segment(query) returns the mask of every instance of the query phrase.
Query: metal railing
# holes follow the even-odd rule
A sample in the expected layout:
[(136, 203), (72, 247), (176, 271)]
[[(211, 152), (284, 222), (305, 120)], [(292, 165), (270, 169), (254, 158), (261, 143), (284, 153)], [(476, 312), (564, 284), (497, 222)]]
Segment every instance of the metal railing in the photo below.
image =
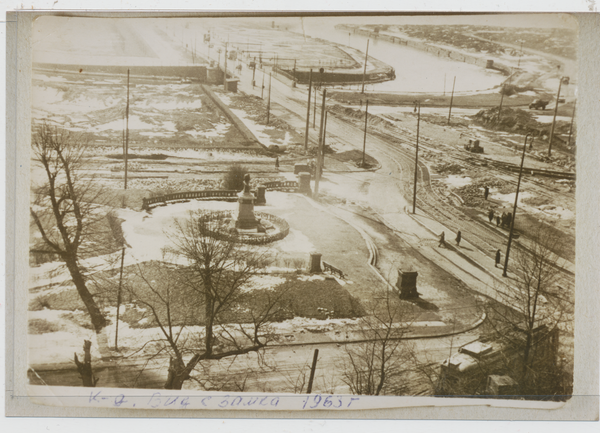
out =
[(240, 192), (233, 190), (202, 190), (204, 191), (181, 192), (162, 195), (143, 199), (142, 209), (147, 210), (157, 205), (164, 205), (170, 202), (181, 201), (193, 199), (205, 199), (233, 201), (237, 199), (237, 194)]

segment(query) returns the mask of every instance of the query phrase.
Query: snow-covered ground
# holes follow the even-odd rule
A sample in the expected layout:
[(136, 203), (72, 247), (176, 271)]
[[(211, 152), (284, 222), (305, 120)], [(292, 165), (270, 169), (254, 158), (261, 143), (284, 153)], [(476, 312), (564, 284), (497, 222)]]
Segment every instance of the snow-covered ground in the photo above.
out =
[(468, 185), (473, 181), (470, 177), (457, 175), (448, 175), (447, 177), (440, 179), (444, 182), (450, 187), (453, 188), (459, 188)]
[[(561, 206), (550, 204), (536, 206), (532, 206), (522, 201), (535, 196), (526, 190), (519, 193), (518, 208), (528, 213), (542, 217), (549, 217), (554, 219), (571, 220), (576, 216), (574, 212)], [(516, 193), (502, 194), (498, 194), (494, 188), (490, 188), (490, 192), (495, 200), (499, 200), (507, 204), (514, 205), (514, 202)]]

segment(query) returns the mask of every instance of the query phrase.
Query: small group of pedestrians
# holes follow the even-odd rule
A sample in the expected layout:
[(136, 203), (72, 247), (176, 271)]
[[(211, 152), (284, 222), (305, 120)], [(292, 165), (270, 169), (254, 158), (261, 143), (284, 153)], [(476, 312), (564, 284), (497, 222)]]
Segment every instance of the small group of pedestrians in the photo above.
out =
[[(445, 238), (445, 233), (443, 230), (439, 237), (439, 242), (438, 247), (446, 247)], [(455, 239), (457, 245), (458, 247), (460, 243), (462, 238), (462, 234), (460, 230), (459, 230)]]
[(513, 217), (512, 212), (504, 212), (500, 215), (495, 213), (491, 207), (487, 215), (488, 215), (489, 222), (492, 223), (495, 221), (497, 227), (504, 227), (509, 228), (511, 224)]

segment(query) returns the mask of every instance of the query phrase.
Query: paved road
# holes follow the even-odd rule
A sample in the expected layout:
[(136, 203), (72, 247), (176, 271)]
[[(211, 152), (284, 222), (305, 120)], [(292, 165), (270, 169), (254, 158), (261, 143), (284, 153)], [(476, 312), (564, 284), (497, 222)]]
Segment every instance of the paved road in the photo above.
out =
[[(408, 215), (412, 208), (412, 190), (414, 171), (414, 156), (401, 146), (368, 133), (368, 153), (380, 162), (381, 167), (377, 172), (349, 173), (344, 175), (361, 181), (367, 192), (363, 198), (366, 205), (375, 211), (382, 221), (402, 239), (429, 259), (482, 294), (496, 299), (496, 287), (504, 284), (500, 270), (494, 270), (493, 255), (498, 247), (506, 245), (506, 234), (479, 222), (440, 200), (429, 186), (428, 171), (424, 165), (420, 165), (420, 185), (418, 189), (418, 207), (425, 213), (416, 219)], [(306, 91), (292, 88), (275, 77), (272, 82), (271, 106), (273, 113), (298, 129), (303, 130), (306, 117)], [(334, 115), (329, 115), (327, 125), (327, 141), (337, 141), (361, 151), (363, 146), (363, 130)], [(448, 239), (459, 229), (468, 234), (459, 255), (454, 251), (438, 249), (432, 242), (444, 228)], [(247, 93), (260, 95), (260, 88), (251, 89), (251, 76), (242, 73), (240, 89)], [(318, 130), (312, 130), (312, 121), (308, 136), (312, 142), (316, 142)], [(333, 179), (335, 175), (326, 173), (324, 177)], [(422, 240), (428, 240), (430, 244), (424, 245)], [(338, 182), (345, 182), (342, 177)], [(428, 221), (433, 222), (427, 226)]]

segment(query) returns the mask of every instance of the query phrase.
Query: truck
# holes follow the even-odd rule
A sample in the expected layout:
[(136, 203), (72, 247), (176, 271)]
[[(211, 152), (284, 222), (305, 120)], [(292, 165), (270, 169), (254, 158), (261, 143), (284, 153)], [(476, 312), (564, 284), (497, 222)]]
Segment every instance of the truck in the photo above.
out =
[(550, 102), (546, 100), (536, 99), (534, 101), (529, 104), (529, 109), (540, 109), (544, 110), (549, 103)]
[(466, 150), (473, 153), (484, 153), (484, 149), (480, 145), (480, 141), (478, 140), (469, 139), (467, 143), (464, 146), (465, 150)]

